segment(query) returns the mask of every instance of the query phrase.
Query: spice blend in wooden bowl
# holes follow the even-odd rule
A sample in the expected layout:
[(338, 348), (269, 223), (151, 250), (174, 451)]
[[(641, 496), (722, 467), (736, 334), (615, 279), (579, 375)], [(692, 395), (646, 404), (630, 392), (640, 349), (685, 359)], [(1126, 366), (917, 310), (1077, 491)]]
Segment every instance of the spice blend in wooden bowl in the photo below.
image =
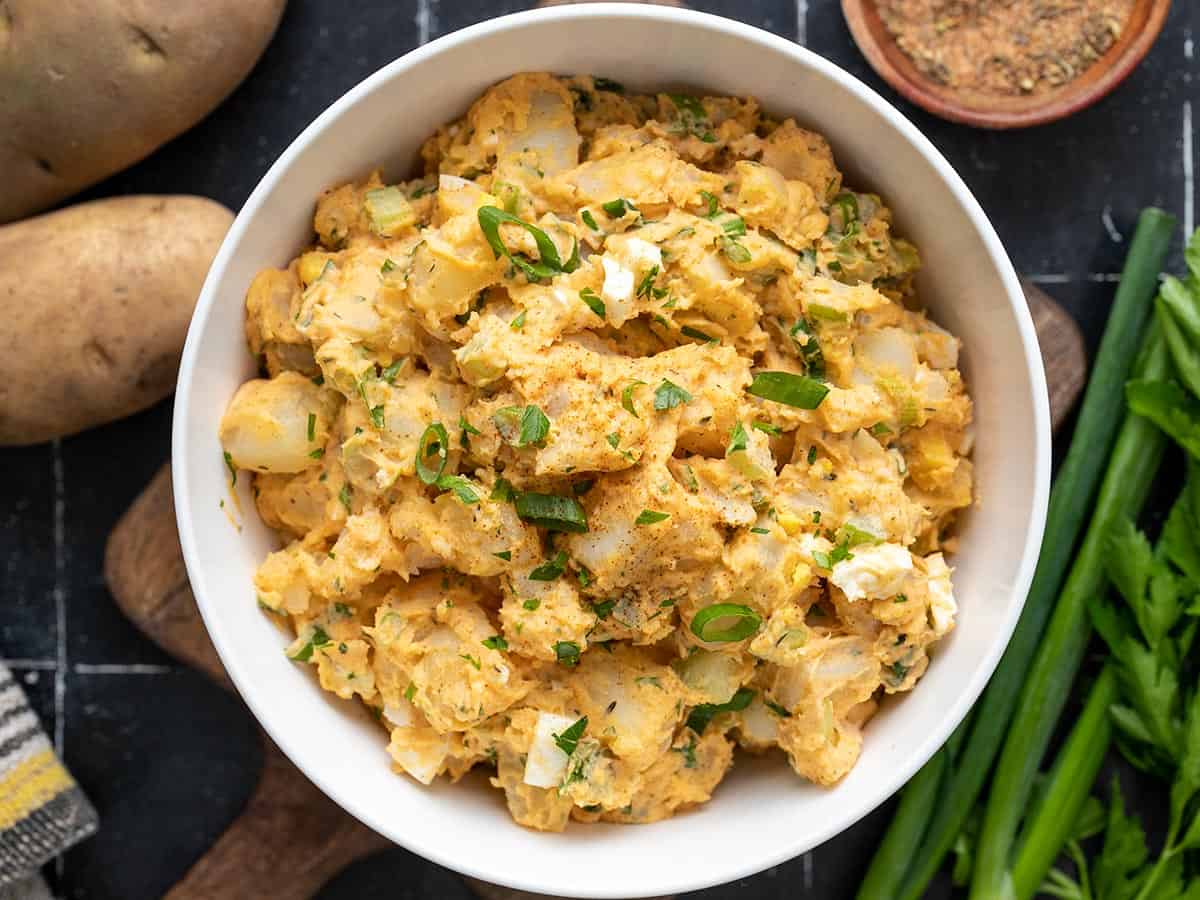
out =
[(1017, 128), (1046, 123), (1079, 111), (1107, 94), (1137, 66), (1157, 37), (1169, 11), (1171, 0), (841, 0), (842, 10), (855, 41), (877, 73), (906, 98), (942, 118), (988, 128)]
[(1048, 93), (1079, 76), (1113, 46), (1128, 23), (1135, 4), (1134, 0), (877, 0), (879, 15), (896, 42), (924, 75), (942, 85), (961, 90), (999, 95)]

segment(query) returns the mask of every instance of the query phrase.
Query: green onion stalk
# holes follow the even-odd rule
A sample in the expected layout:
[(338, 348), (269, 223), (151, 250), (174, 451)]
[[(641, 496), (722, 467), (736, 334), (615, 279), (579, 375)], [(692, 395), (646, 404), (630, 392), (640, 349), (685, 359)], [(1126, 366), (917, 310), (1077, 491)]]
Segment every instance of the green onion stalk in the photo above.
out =
[[(1088, 530), (1071, 569), (1020, 695), (1020, 714), (1011, 723), (993, 780), (977, 848), (969, 900), (1032, 897), (1045, 871), (1040, 872), (1031, 889), (1028, 883), (1048, 852), (1052, 863), (1064, 840), (1075, 819), (1062, 811), (1043, 807), (1046, 815), (1062, 815), (1060, 826), (1033, 822), (1027, 834), (1047, 840), (1046, 847), (1026, 840), (1023, 878), (1028, 894), (1017, 894), (1009, 869), (1014, 841), (1042, 759), (1064, 707), (1091, 634), (1087, 602), (1107, 586), (1105, 559), (1107, 540), (1113, 523), (1123, 517), (1136, 517), (1143, 506), (1168, 443), (1167, 435), (1151, 422), (1131, 412), (1124, 419), (1102, 483)], [(1167, 346), (1157, 325), (1150, 330), (1134, 376), (1155, 381), (1167, 377), (1170, 367)], [(1095, 746), (1077, 749), (1079, 755), (1096, 753)], [(1071, 793), (1068, 788), (1052, 784), (1052, 789)], [(1087, 766), (1079, 768), (1079, 777), (1086, 777)]]
[[(1000, 747), (1066, 569), (1118, 427), (1124, 405), (1123, 388), (1133, 362), (1176, 222), (1171, 215), (1150, 207), (1141, 214), (1083, 401), (1072, 441), (1051, 494), (1039, 560), (1021, 618), (995, 673), (975, 709), (974, 724), (951, 770), (948, 766), (941, 785), (930, 776), (906, 786), (901, 802), (917, 809), (934, 805), (929, 796), (942, 798), (908, 867), (896, 866), (874, 885), (875, 893), (858, 892), (859, 900), (919, 900), (966, 823)], [(914, 823), (893, 821), (883, 843), (886, 850), (895, 832), (912, 828)], [(909, 800), (909, 793), (928, 796)]]

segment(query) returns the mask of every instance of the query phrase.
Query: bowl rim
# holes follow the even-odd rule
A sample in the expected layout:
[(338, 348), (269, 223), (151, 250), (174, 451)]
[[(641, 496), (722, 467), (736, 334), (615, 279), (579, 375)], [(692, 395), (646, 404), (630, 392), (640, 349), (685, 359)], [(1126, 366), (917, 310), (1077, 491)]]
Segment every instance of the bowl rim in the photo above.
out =
[[(791, 56), (795, 63), (837, 83), (870, 107), (915, 148), (949, 188), (969, 218), (1001, 280), (1019, 334), (1030, 383), (1036, 463), (1028, 531), (1011, 589), (1016, 598), (975, 675), (947, 705), (945, 715), (877, 790), (847, 810), (847, 814), (818, 828), (815, 837), (796, 841), (776, 851), (751, 858), (742, 855), (693, 876), (682, 868), (661, 872), (638, 896), (679, 893), (731, 882), (785, 862), (845, 831), (892, 796), (927, 762), (961, 722), (989, 680), (1009, 642), (1026, 599), (1042, 539), (1050, 485), (1050, 425), (1048, 396), (1036, 333), (1015, 272), (995, 230), (973, 194), (944, 157), (907, 117), (861, 80), (807, 48), (759, 28), (709, 13), (652, 5), (604, 2), (530, 10), (497, 17), (440, 37), (405, 54), (375, 71), (331, 104), (289, 144), (246, 199), (208, 271), (191, 321), (179, 368), (172, 432), (172, 478), (179, 536), (188, 576), (208, 633), (234, 685), (262, 728), (293, 763), (298, 757), (281, 730), (268, 697), (257, 689), (247, 670), (221, 634), (219, 610), (201, 569), (189, 487), (191, 456), (186, 440), (186, 424), (190, 415), (191, 386), (197, 367), (201, 337), (217, 298), (217, 288), (250, 220), (303, 149), (363, 98), (433, 56), (486, 35), (518, 31), (532, 23), (614, 18), (658, 24), (699, 26)], [(297, 765), (300, 771), (339, 806), (376, 832), (417, 855), (463, 875), (525, 891), (562, 892), (562, 885), (540, 880), (529, 866), (501, 874), (477, 866), (471, 857), (424, 838), (421, 829), (397, 829), (398, 817), (385, 818), (363, 801), (338, 790), (323, 773)], [(628, 890), (614, 893), (593, 882), (575, 896), (613, 898), (629, 896)]]

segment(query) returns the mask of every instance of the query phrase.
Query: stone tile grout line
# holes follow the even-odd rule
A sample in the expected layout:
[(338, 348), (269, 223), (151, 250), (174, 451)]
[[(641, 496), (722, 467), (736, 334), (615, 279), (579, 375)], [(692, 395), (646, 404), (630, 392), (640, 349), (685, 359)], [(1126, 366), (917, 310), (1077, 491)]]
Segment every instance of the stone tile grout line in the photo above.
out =
[(1193, 145), (1193, 121), (1191, 100), (1183, 102), (1182, 115), (1182, 157), (1184, 185), (1183, 219), (1184, 237), (1185, 243), (1195, 229), (1195, 184), (1194, 169), (1195, 163)]
[[(65, 480), (61, 441), (57, 438), (51, 442), (51, 456), (53, 475), (53, 532), (54, 566), (53, 592), (56, 622), (56, 655), (54, 671), (54, 745), (59, 758), (65, 761), (64, 749), (66, 717), (67, 639), (65, 513)], [(65, 855), (61, 854), (55, 858), (55, 875), (61, 880), (64, 869)]]

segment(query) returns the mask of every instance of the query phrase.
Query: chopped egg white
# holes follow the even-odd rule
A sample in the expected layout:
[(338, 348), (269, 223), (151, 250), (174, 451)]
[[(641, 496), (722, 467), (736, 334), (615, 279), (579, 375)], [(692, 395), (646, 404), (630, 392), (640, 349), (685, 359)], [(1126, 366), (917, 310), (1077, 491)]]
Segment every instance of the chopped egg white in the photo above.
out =
[(399, 727), (393, 729), (388, 751), (395, 762), (406, 772), (422, 784), (431, 784), (442, 768), (449, 750), (449, 739), (447, 735), (440, 734), (431, 728)]
[(632, 265), (635, 271), (644, 272), (656, 266), (661, 269), (663, 261), (660, 248), (656, 245), (639, 238), (629, 238), (623, 245), (623, 254), (628, 262)]
[(906, 579), (913, 569), (911, 554), (906, 548), (897, 544), (883, 544), (876, 546), (860, 546), (853, 549), (853, 558), (835, 563), (831, 571), (830, 581), (842, 590), (849, 600), (854, 601), (866, 598), (884, 598), (900, 592)]
[(558, 787), (562, 782), (567, 769), (568, 757), (558, 746), (555, 740), (555, 735), (560, 734), (572, 725), (575, 720), (552, 713), (539, 712), (533, 738), (528, 752), (523, 779), (524, 783), (531, 786), (542, 788)]
[(951, 583), (951, 570), (940, 553), (927, 556), (924, 562), (929, 577), (927, 582), (930, 614), (934, 629), (939, 636), (945, 634), (953, 627), (957, 609)]

